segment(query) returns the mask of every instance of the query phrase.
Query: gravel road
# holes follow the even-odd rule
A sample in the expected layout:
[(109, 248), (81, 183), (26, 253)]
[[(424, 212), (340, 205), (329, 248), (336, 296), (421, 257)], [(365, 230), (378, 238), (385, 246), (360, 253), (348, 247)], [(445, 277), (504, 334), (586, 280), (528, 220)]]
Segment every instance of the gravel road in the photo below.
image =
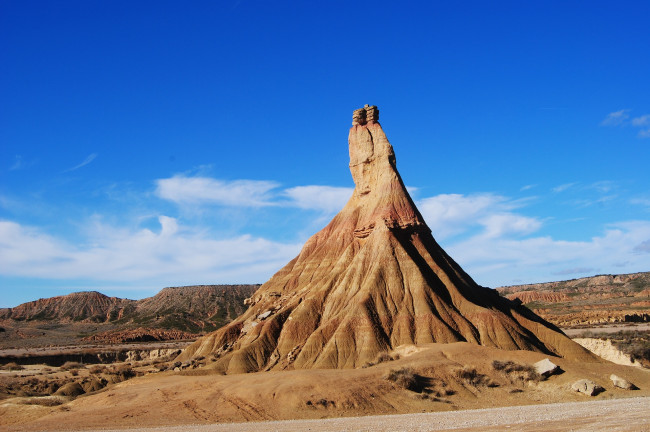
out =
[[(128, 429), (132, 432), (150, 432), (154, 431), (169, 432), (238, 432), (267, 431), (300, 432), (304, 431), (323, 432), (355, 431), (374, 432), (421, 432), (446, 430), (463, 431), (501, 431), (505, 430), (537, 432), (546, 431), (650, 431), (650, 397), (549, 404), (444, 412), (326, 419), (320, 420), (297, 420), (205, 425), (190, 425), (166, 427)], [(119, 432), (104, 430), (101, 432)]]

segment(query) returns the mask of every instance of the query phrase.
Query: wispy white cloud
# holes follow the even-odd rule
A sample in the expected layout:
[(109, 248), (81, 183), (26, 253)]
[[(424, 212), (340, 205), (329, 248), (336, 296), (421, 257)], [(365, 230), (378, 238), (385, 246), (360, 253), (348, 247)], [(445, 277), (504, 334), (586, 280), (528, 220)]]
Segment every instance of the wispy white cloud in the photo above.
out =
[(650, 114), (646, 114), (639, 117), (633, 118), (631, 121), (632, 125), (639, 127), (650, 126)]
[(618, 186), (616, 182), (608, 180), (602, 180), (604, 181), (599, 181), (592, 183), (586, 187), (592, 189), (593, 189), (601, 193), (607, 193), (617, 188)]
[(14, 160), (14, 162), (9, 169), (11, 171), (18, 170), (24, 168), (25, 164), (21, 155), (15, 155)]
[(585, 198), (572, 200), (571, 203), (576, 206), (581, 207), (587, 207), (599, 204), (604, 204), (616, 200), (618, 197), (618, 195), (607, 195), (594, 198)]
[(553, 192), (558, 193), (562, 192), (576, 185), (578, 183), (573, 182), (572, 183), (568, 183), (557, 186), (552, 189)]
[(537, 230), (541, 225), (541, 221), (511, 212), (512, 210), (521, 206), (522, 202), (509, 199), (503, 196), (487, 193), (470, 195), (452, 194), (444, 194), (420, 200), (417, 204), (425, 220), (437, 238), (444, 239), (473, 230), (480, 229), (482, 236), (492, 237), (506, 235), (524, 234)]
[[(149, 222), (133, 217), (125, 225), (118, 222), (104, 223), (101, 217), (94, 218), (78, 233), (82, 240), (73, 243), (44, 230), (10, 221), (0, 221), (0, 275), (64, 279), (86, 279), (115, 284), (123, 282), (135, 288), (140, 280), (146, 286), (201, 283), (263, 282), (299, 252), (301, 244), (286, 243), (244, 233), (247, 227), (238, 226), (232, 234), (216, 236), (208, 226), (189, 225), (176, 218), (150, 208), (142, 208), (142, 215), (156, 215), (158, 226), (141, 228)], [(612, 272), (639, 271), (646, 268), (650, 241), (650, 221), (622, 222), (606, 226), (598, 235), (583, 241), (568, 241), (541, 232), (547, 223), (546, 218), (529, 215), (531, 198), (517, 199), (492, 193), (472, 194), (443, 194), (418, 200), (417, 204), (434, 235), (448, 252), (480, 283), (493, 286), (507, 284), (519, 279), (529, 282), (554, 280), (558, 274), (581, 274), (580, 270)], [(207, 205), (245, 208), (248, 214), (269, 206), (279, 211), (313, 210), (304, 214), (304, 225), (296, 228), (307, 236), (315, 225), (343, 207), (353, 192), (352, 188), (312, 185), (283, 188), (278, 182), (255, 180), (219, 180), (203, 174), (196, 175), (181, 174), (155, 181), (155, 196), (180, 205)], [(572, 187), (572, 192), (591, 192), (606, 200), (617, 184), (610, 182), (598, 182), (590, 184), (567, 183), (554, 188), (560, 192)], [(641, 195), (638, 204), (648, 205)]]
[(573, 267), (575, 268), (571, 268), (563, 269), (552, 273), (555, 275), (575, 275), (588, 274), (592, 274), (597, 270), (591, 267)]
[(601, 123), (601, 125), (606, 126), (616, 126), (624, 124), (628, 120), (630, 116), (629, 115), (630, 109), (621, 109), (623, 110), (616, 111), (608, 114), (605, 118)]
[(526, 191), (531, 189), (537, 186), (536, 184), (532, 184), (528, 185), (525, 185), (520, 188), (520, 191)]
[(155, 194), (161, 198), (182, 205), (216, 205), (238, 207), (263, 207), (267, 206), (282, 207), (296, 207), (307, 210), (315, 210), (327, 215), (340, 210), (350, 198), (354, 189), (347, 187), (339, 187), (315, 185), (298, 186), (285, 189), (281, 189), (279, 183), (273, 181), (240, 179), (231, 181), (227, 181), (204, 176), (188, 176), (181, 173), (170, 178), (156, 180)]
[(630, 199), (630, 203), (635, 205), (639, 205), (646, 206), (650, 209), (650, 198), (632, 198), (634, 199)]
[(207, 177), (190, 177), (183, 175), (176, 175), (170, 178), (156, 180), (156, 196), (180, 204), (215, 204), (227, 206), (260, 207), (275, 205), (272, 201), (274, 197), (273, 190), (279, 187), (278, 183), (272, 181), (244, 180), (225, 181)]
[(290, 200), (290, 204), (303, 209), (319, 210), (327, 214), (335, 213), (341, 210), (350, 198), (354, 189), (352, 188), (313, 185), (309, 186), (300, 186), (287, 189), (283, 192)]
[(646, 240), (647, 241), (642, 242), (636, 246), (632, 249), (636, 252), (645, 253), (650, 253), (650, 239)]
[(64, 173), (74, 171), (83, 167), (89, 164), (96, 159), (97, 155), (97, 153), (93, 153), (89, 155), (82, 161), (82, 162), (72, 167), (63, 171)]
[(630, 113), (631, 109), (624, 109), (608, 114), (606, 117), (600, 124), (604, 126), (631, 126), (635, 128), (640, 128), (638, 135), (641, 138), (650, 138), (650, 114), (645, 114), (637, 117), (631, 118)]
[(484, 226), (484, 236), (492, 238), (496, 238), (508, 235), (525, 235), (539, 230), (543, 223), (538, 219), (524, 216), (513, 213), (507, 212), (505, 213), (498, 213), (490, 214), (477, 221)]
[(105, 225), (96, 221), (88, 228), (91, 232), (84, 246), (72, 244), (33, 228), (9, 221), (0, 221), (0, 275), (62, 279), (85, 279), (103, 281), (128, 281), (155, 280), (163, 286), (174, 284), (245, 282), (264, 281), (299, 252), (301, 244), (280, 243), (245, 234), (226, 238), (215, 238), (203, 230), (180, 226), (177, 219), (162, 215), (158, 218), (160, 226), (159, 233), (146, 229), (130, 229)]
[(530, 282), (554, 280), (556, 275), (571, 269), (575, 274), (579, 273), (576, 269), (591, 269), (588, 273), (601, 272), (630, 272), (646, 270), (648, 261), (645, 243), (639, 244), (638, 238), (650, 238), (650, 221), (631, 221), (608, 225), (600, 236), (596, 236), (586, 241), (568, 241), (545, 236), (518, 238), (499, 237), (493, 238), (477, 235), (460, 242), (444, 245), (451, 256), (482, 284), (492, 286), (512, 284), (516, 279), (523, 279)]

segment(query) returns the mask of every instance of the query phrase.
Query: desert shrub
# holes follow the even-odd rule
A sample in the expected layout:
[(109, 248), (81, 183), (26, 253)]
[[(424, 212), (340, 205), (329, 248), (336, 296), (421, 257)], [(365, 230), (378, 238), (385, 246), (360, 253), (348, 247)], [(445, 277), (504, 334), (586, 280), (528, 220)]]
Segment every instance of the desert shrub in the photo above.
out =
[(49, 407), (57, 406), (61, 405), (65, 402), (62, 398), (53, 396), (46, 396), (44, 397), (35, 397), (27, 399), (20, 401), (21, 404), (28, 405), (37, 405)]
[(92, 374), (99, 374), (103, 372), (105, 372), (106, 368), (105, 366), (99, 365), (95, 365), (89, 368), (89, 372)]
[(464, 368), (456, 370), (456, 377), (462, 380), (466, 383), (474, 387), (484, 386), (491, 387), (499, 386), (491, 380), (485, 375), (480, 373), (474, 368), (468, 367), (464, 367)]
[(504, 362), (497, 360), (492, 361), (492, 366), (495, 370), (500, 371), (505, 371), (508, 367), (509, 365), (514, 364), (513, 362), (509, 361)]
[(418, 380), (416, 375), (411, 368), (406, 367), (404, 368), (390, 370), (390, 372), (386, 375), (385, 379), (394, 383), (400, 387), (410, 390), (416, 390), (418, 386)]
[(386, 352), (381, 352), (376, 356), (375, 361), (375, 363), (378, 364), (384, 362), (392, 361), (394, 359)]
[(650, 344), (646, 343), (639, 343), (637, 344), (630, 344), (629, 349), (628, 347), (628, 352), (633, 360), (641, 362), (643, 361), (650, 362)]
[(494, 360), (492, 364), (493, 369), (504, 373), (513, 378), (523, 381), (539, 381), (543, 378), (536, 371), (534, 367), (530, 365), (524, 365), (515, 363), (511, 361), (504, 361)]
[(135, 377), (137, 374), (135, 370), (128, 364), (124, 364), (114, 368), (111, 372), (111, 373), (120, 377), (124, 380), (126, 380)]
[(320, 406), (321, 407), (327, 408), (331, 406), (336, 408), (336, 404), (335, 401), (324, 399), (320, 399), (316, 401), (314, 401), (308, 400), (305, 404), (308, 406), (316, 407)]
[(362, 367), (363, 368), (374, 366), (374, 365), (399, 359), (399, 355), (390, 356), (387, 352), (383, 351), (379, 353), (378, 353), (374, 360), (370, 362), (365, 363)]
[(1, 368), (4, 370), (14, 371), (17, 370), (23, 370), (24, 368), (23, 366), (18, 364), (14, 362), (11, 362), (6, 364)]
[(650, 332), (634, 330), (621, 331), (611, 335), (612, 343), (621, 351), (631, 356), (632, 359), (639, 362), (650, 362)]
[(61, 367), (62, 370), (81, 369), (86, 367), (81, 363), (77, 362), (67, 361)]

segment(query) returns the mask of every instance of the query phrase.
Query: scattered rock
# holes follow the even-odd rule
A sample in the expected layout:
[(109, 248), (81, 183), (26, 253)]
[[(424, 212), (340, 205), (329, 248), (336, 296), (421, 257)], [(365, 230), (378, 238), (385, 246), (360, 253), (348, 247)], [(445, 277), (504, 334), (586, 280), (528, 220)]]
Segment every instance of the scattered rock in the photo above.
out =
[(603, 391), (604, 389), (591, 380), (586, 379), (582, 379), (573, 383), (571, 387), (574, 391), (580, 392), (589, 396), (594, 396)]
[(559, 366), (553, 363), (547, 358), (538, 362), (533, 365), (535, 369), (538, 374), (544, 377), (548, 377), (559, 372)]
[(270, 316), (272, 312), (271, 310), (268, 310), (264, 312), (260, 314), (259, 314), (257, 318), (260, 320), (263, 320)]
[(626, 390), (633, 390), (638, 388), (632, 383), (614, 374), (612, 374), (611, 376), (610, 374), (610, 379), (615, 387), (617, 387)]

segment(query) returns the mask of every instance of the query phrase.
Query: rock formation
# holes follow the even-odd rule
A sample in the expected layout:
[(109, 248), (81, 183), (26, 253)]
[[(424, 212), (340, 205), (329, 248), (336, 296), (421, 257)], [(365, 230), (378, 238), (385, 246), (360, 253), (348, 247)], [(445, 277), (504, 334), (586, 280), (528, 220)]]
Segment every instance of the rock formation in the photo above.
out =
[(587, 351), (567, 338), (556, 328), (532, 313), (528, 309), (498, 295), (496, 291), (478, 286), (437, 243), (409, 195), (397, 170), (394, 151), (379, 123), (379, 112), (376, 106), (367, 106), (353, 112), (353, 125), (349, 132), (350, 169), (356, 187), (349, 201), (327, 226), (308, 240), (299, 255), (278, 272), (255, 293), (246, 312), (229, 324), (199, 340), (185, 350), (178, 360), (213, 354), (219, 359), (210, 366), (227, 373), (304, 368), (355, 368), (373, 360), (378, 354), (406, 344), (445, 343), (463, 341), (510, 350), (530, 350), (556, 355), (591, 358)]
[(650, 322), (650, 314), (648, 310), (650, 303), (650, 272), (616, 275), (601, 275), (564, 281), (502, 287), (497, 288), (500, 294), (512, 300), (516, 299), (520, 301), (546, 320), (558, 326), (567, 327), (624, 322)]
[(91, 322), (104, 322), (119, 319), (125, 312), (134, 309), (136, 302), (132, 300), (110, 297), (95, 291), (89, 292), (78, 292), (67, 295), (41, 299), (22, 304), (13, 308), (6, 308), (0, 309), (0, 319), (9, 319), (17, 321), (54, 321), (63, 323), (84, 321)]
[(199, 286), (169, 287), (162, 290), (154, 296), (139, 300), (132, 300), (106, 296), (98, 292), (78, 292), (67, 295), (41, 299), (19, 305), (13, 308), (0, 308), (0, 321), (23, 322), (46, 322), (59, 324), (74, 323), (113, 323), (130, 328), (135, 324), (156, 328), (175, 329), (198, 332), (204, 329), (214, 330), (231, 321), (245, 311), (243, 300), (250, 296), (258, 289), (260, 285), (203, 285)]

